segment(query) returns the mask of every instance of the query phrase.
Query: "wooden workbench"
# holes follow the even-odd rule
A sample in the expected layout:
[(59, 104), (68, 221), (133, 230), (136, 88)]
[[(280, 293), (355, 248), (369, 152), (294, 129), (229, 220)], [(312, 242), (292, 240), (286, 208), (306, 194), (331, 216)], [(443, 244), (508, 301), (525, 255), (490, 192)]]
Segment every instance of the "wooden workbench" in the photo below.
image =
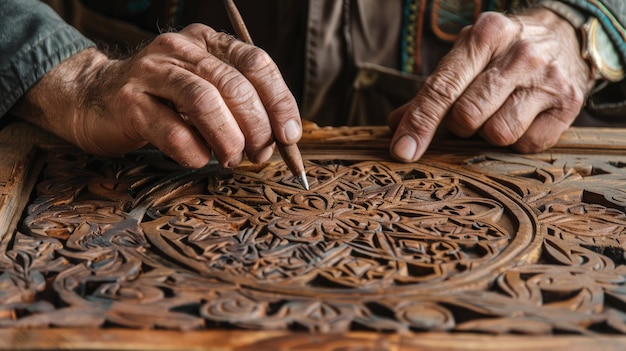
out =
[(477, 139), (461, 140), (445, 136), (438, 139), (419, 163), (397, 164), (387, 157), (388, 133), (385, 127), (357, 128), (321, 128), (307, 124), (301, 146), (312, 190), (302, 191), (278, 156), (263, 165), (246, 164), (229, 171), (212, 164), (200, 170), (184, 170), (149, 147), (116, 160), (92, 157), (36, 129), (18, 123), (0, 131), (0, 307), (0, 349), (283, 350), (541, 350), (626, 350), (626, 195), (626, 129), (574, 128), (567, 132), (556, 147), (537, 155), (520, 155), (508, 149), (492, 147)]

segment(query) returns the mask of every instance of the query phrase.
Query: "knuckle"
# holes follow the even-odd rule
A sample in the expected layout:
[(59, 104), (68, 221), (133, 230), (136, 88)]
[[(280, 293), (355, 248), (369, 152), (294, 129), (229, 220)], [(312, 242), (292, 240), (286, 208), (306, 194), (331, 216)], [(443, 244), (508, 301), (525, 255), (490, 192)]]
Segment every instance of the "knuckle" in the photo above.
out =
[(217, 90), (211, 85), (202, 85), (192, 82), (184, 85), (181, 91), (185, 105), (178, 108), (183, 112), (186, 112), (191, 118), (215, 114), (223, 107), (223, 102)]
[(246, 78), (237, 72), (230, 70), (219, 75), (219, 77), (216, 84), (221, 93), (224, 98), (232, 101), (236, 104), (242, 104), (253, 100), (255, 95), (254, 90)]
[(275, 68), (273, 61), (267, 52), (257, 47), (253, 47), (245, 53), (237, 60), (236, 65), (240, 71), (244, 73), (257, 72), (262, 72), (266, 70)]
[(267, 106), (268, 110), (274, 118), (280, 121), (292, 118), (294, 114), (298, 114), (298, 110), (297, 105), (293, 96), (290, 91), (286, 90), (282, 90), (272, 95), (269, 100)]
[(501, 28), (506, 26), (510, 21), (506, 16), (500, 13), (491, 11), (485, 11), (487, 12), (482, 12), (479, 16), (476, 21), (476, 25), (480, 27), (484, 26), (490, 28)]
[(176, 33), (164, 33), (159, 35), (154, 39), (152, 43), (158, 48), (167, 52), (177, 52), (182, 49), (181, 44), (180, 35)]
[[(517, 91), (510, 96), (511, 102), (506, 112), (501, 111), (494, 116), (491, 122), (486, 125), (484, 132), (490, 142), (495, 145), (500, 146), (507, 146), (512, 145), (518, 141), (523, 135), (527, 128), (522, 121), (524, 120), (524, 113), (527, 113), (519, 108), (524, 105), (523, 101), (527, 98), (526, 93), (522, 91)], [(532, 118), (537, 116), (528, 116)]]
[(188, 32), (195, 35), (199, 34), (210, 33), (215, 33), (215, 31), (210, 27), (206, 25), (199, 23), (192, 23), (187, 26), (180, 32)]
[(439, 122), (437, 116), (434, 112), (423, 106), (423, 104), (420, 108), (420, 104), (413, 102), (410, 107), (411, 113), (402, 122), (407, 129), (417, 132), (420, 136), (431, 132), (437, 129)]
[(454, 104), (452, 114), (454, 118), (455, 129), (460, 130), (458, 131), (472, 133), (481, 127), (484, 113), (483, 110), (473, 99), (462, 97)]
[(210, 84), (200, 84), (200, 82), (192, 81), (186, 82), (182, 85), (182, 94), (184, 98), (183, 100), (193, 105), (200, 105), (204, 103), (210, 106), (215, 103), (218, 95), (216, 88)]
[(452, 69), (448, 66), (446, 66), (438, 70), (436, 74), (430, 76), (424, 83), (423, 92), (427, 98), (442, 105), (449, 105), (454, 101), (456, 97), (463, 88), (461, 87), (459, 72)]
[(229, 57), (231, 56), (232, 52), (237, 50), (237, 48), (244, 47), (246, 44), (238, 40), (230, 34), (223, 32), (207, 32), (203, 34), (205, 44), (210, 52), (219, 57), (222, 57), (225, 61), (229, 61)]
[(189, 144), (191, 142), (189, 133), (186, 127), (182, 125), (174, 125), (168, 127), (163, 134), (163, 144), (170, 150), (184, 150), (184, 146)]
[(521, 129), (515, 118), (510, 118), (501, 123), (499, 128), (490, 129), (485, 131), (485, 134), (491, 143), (497, 146), (508, 146), (514, 144), (520, 137), (521, 132), (520, 131)]
[(500, 13), (494, 12), (484, 12), (479, 15), (477, 20), (473, 26), (471, 26), (468, 34), (472, 39), (472, 44), (480, 47), (487, 46), (492, 47), (495, 43), (499, 43), (499, 38), (505, 37), (509, 37), (518, 30), (516, 25), (511, 19)]

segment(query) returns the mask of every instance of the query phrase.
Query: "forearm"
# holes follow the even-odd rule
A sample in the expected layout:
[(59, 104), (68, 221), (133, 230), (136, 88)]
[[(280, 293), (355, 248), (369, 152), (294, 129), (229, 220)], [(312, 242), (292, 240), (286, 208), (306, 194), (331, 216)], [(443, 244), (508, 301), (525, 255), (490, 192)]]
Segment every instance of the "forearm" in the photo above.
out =
[(626, 62), (626, 2), (623, 0), (558, 0), (564, 3), (571, 5), (599, 19), (612, 42), (622, 58), (622, 62)]
[(10, 111), (13, 115), (20, 117), (53, 133), (83, 148), (90, 140), (82, 140), (81, 136), (86, 134), (80, 129), (85, 128), (86, 116), (88, 109), (97, 109), (99, 104), (103, 97), (101, 86), (111, 79), (106, 77), (106, 71), (108, 59), (105, 55), (94, 48), (90, 48), (80, 52), (59, 64), (47, 73), (33, 86), (27, 92)]
[(205, 166), (213, 152), (224, 166), (233, 167), (240, 163), (245, 152), (254, 162), (264, 162), (272, 155), (274, 140), (287, 144), (295, 143), (302, 133), (296, 101), (283, 80), (277, 67), (267, 53), (255, 46), (244, 43), (204, 25), (196, 24), (187, 27), (179, 32), (162, 34), (138, 52), (125, 60), (115, 60), (92, 48), (80, 52), (58, 65), (33, 86), (14, 109), (14, 113), (57, 134), (80, 147), (88, 153), (110, 156), (118, 156), (150, 143), (184, 166), (193, 168)]
[(5, 0), (0, 7), (2, 18), (0, 22), (0, 32), (3, 38), (0, 42), (0, 97), (0, 116), (4, 116), (13, 105), (40, 79), (49, 71), (57, 65), (73, 55), (95, 45), (83, 36), (75, 29), (67, 24), (51, 8), (36, 0)]

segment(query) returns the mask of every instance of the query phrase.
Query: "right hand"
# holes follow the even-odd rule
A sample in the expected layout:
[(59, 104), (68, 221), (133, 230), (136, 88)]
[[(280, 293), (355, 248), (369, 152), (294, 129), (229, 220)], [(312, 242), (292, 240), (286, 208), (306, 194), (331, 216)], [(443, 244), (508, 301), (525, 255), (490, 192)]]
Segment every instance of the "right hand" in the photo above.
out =
[(200, 24), (193, 24), (179, 32), (162, 34), (136, 54), (126, 60), (111, 60), (95, 49), (85, 50), (65, 61), (48, 73), (27, 95), (27, 100), (39, 110), (39, 114), (27, 113), (25, 117), (77, 145), (89, 153), (108, 156), (121, 155), (150, 142), (184, 167), (197, 168), (207, 164), (213, 152), (223, 166), (234, 167), (242, 161), (244, 151), (252, 162), (264, 162), (272, 155), (275, 140), (288, 145), (298, 142), (302, 133), (301, 122), (296, 102), (275, 64), (265, 51)]

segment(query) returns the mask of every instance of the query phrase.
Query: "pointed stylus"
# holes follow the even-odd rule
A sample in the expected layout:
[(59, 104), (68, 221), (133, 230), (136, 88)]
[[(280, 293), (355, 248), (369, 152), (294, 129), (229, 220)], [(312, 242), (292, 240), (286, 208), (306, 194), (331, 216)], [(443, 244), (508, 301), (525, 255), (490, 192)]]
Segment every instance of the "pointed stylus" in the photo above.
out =
[[(277, 147), (283, 159), (293, 175), (297, 177), (300, 184), (305, 190), (309, 190), (309, 186), (301, 154), (297, 145), (296, 144), (286, 145), (276, 140)], [(254, 45), (246, 26), (233, 0), (223, 0), (231, 23), (238, 37), (246, 43)]]

